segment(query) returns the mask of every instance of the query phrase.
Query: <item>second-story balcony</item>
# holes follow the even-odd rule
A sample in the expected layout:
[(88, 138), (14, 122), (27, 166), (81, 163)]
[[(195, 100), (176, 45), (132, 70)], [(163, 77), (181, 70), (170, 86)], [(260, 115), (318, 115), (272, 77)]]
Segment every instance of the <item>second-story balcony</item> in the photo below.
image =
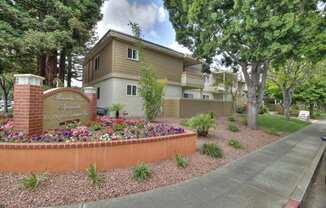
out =
[(199, 70), (198, 72), (196, 71), (185, 70), (182, 74), (181, 78), (181, 82), (182, 86), (189, 88), (204, 88), (204, 82), (202, 73)]

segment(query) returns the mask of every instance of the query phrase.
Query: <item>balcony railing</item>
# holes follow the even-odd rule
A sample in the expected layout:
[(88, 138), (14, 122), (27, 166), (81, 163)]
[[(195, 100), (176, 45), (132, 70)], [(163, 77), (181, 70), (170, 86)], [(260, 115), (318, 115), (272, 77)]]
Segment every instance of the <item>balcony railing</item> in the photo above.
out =
[(182, 86), (183, 86), (191, 88), (203, 88), (204, 86), (204, 81), (201, 73), (199, 71), (199, 73), (188, 71), (184, 71), (182, 74), (181, 78), (181, 82)]

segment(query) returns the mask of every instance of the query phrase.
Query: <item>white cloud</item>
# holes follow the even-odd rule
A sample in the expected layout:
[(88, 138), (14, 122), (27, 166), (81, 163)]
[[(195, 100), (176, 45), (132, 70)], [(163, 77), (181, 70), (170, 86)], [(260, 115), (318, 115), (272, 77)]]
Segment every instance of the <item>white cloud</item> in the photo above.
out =
[(159, 15), (158, 18), (159, 22), (164, 22), (167, 18), (168, 15), (167, 10), (164, 9), (164, 7), (159, 7), (158, 14)]
[(104, 14), (103, 19), (98, 23), (97, 28), (98, 36), (101, 38), (109, 29), (113, 29), (130, 34), (132, 33), (128, 25), (129, 21), (135, 22), (139, 24), (144, 31), (150, 30), (153, 25), (157, 22), (163, 22), (167, 19), (167, 14), (163, 7), (159, 7), (159, 6), (153, 3), (148, 4), (132, 3), (128, 2), (128, 0), (112, 0), (108, 1), (105, 1), (104, 5), (102, 9), (102, 13)]
[(159, 37), (158, 33), (154, 30), (151, 30), (149, 33), (150, 36), (154, 38), (158, 38)]
[(179, 52), (186, 54), (192, 54), (190, 50), (182, 45), (181, 46), (178, 42), (174, 41), (173, 43), (168, 46), (170, 48)]

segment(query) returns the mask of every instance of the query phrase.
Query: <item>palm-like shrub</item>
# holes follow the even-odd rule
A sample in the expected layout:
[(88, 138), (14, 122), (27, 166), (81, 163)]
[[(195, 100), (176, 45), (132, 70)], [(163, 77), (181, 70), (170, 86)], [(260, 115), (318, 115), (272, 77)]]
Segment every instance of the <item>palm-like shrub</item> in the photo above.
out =
[(196, 129), (198, 135), (206, 137), (208, 134), (209, 129), (215, 127), (216, 123), (215, 124), (215, 119), (213, 118), (208, 114), (201, 114), (191, 118), (186, 122), (186, 126), (187, 126), (193, 129)]
[(114, 104), (113, 104), (109, 107), (109, 111), (111, 112), (115, 112), (116, 119), (117, 118), (119, 118), (120, 111), (124, 108), (125, 105), (118, 103)]

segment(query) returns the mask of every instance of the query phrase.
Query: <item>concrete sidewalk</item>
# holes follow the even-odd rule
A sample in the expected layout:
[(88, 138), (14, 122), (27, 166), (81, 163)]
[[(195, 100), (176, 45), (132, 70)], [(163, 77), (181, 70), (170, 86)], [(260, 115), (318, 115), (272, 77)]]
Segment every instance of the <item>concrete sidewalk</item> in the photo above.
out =
[(182, 183), (124, 197), (111, 200), (104, 200), (86, 203), (66, 207), (101, 208), (210, 208), (277, 208), (285, 206), (290, 198), (298, 200), (302, 197), (309, 182), (312, 174), (325, 148), (326, 142), (322, 142), (319, 138), (320, 135), (326, 133), (326, 123), (319, 122), (309, 126), (302, 130), (288, 136), (281, 140), (266, 146), (263, 148), (225, 166), (217, 169), (204, 176), (195, 178)]

